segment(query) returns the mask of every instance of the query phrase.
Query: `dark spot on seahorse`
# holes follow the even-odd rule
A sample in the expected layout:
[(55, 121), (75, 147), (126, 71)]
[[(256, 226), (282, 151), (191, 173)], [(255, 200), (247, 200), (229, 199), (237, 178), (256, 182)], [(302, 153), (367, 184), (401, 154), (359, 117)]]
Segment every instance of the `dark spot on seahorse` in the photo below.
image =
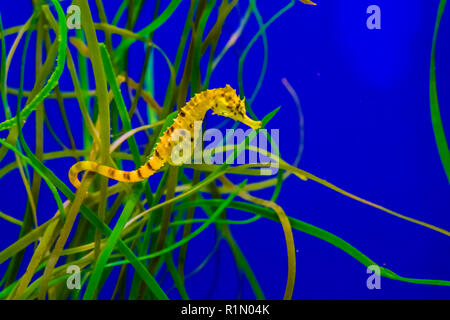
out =
[(172, 126), (171, 127), (170, 126), (168, 130), (170, 133), (174, 131), (174, 127)]
[(130, 180), (130, 174), (128, 172), (124, 172), (126, 173), (123, 173), (123, 177), (127, 180)]
[(182, 109), (180, 112), (180, 116), (185, 117), (186, 115), (184, 111)]
[(193, 128), (193, 123), (190, 123), (189, 126), (191, 128)]
[(155, 149), (155, 154), (158, 158), (162, 160), (162, 159), (157, 149)]
[(147, 162), (146, 165), (148, 169), (154, 171), (154, 170), (151, 164), (149, 163), (151, 162)]
[(143, 177), (141, 172), (139, 168), (137, 171), (137, 173), (140, 179), (141, 178), (142, 180)]
[(112, 169), (114, 168), (109, 168), (108, 170), (108, 174), (109, 174), (112, 179), (115, 175), (116, 170)]

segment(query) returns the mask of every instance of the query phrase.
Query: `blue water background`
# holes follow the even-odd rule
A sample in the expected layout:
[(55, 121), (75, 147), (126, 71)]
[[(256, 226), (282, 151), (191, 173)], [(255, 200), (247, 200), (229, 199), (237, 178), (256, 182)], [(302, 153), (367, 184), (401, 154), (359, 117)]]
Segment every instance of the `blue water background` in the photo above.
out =
[[(279, 105), (281, 110), (268, 126), (280, 130), (280, 148), (283, 159), (290, 163), (294, 162), (299, 142), (299, 117), (294, 102), (280, 80), (285, 77), (300, 96), (304, 119), (305, 142), (300, 167), (361, 197), (406, 215), (450, 230), (450, 187), (439, 158), (432, 129), (429, 102), (429, 70), (432, 39), (438, 1), (394, 1), (374, 0), (322, 1), (315, 7), (298, 3), (267, 29), (269, 50), (267, 71), (261, 90), (251, 106), (260, 119)], [(444, 235), (394, 217), (345, 197), (314, 182), (303, 182), (291, 175), (283, 185), (278, 202), (288, 215), (322, 228), (346, 240), (379, 264), (404, 277), (450, 280), (450, 239)], [(297, 254), (297, 278), (294, 299), (450, 299), (450, 288), (410, 284), (382, 278), (380, 290), (369, 290), (366, 285), (368, 275), (365, 267), (344, 252), (319, 239), (294, 231)], [(287, 259), (283, 233), (280, 224), (262, 219), (253, 224), (230, 227), (268, 299), (279, 299), (283, 295), (287, 273)], [(230, 248), (222, 241), (218, 252), (202, 271), (186, 281), (187, 291), (192, 299), (210, 299), (254, 298), (247, 280), (241, 281), (235, 267)], [(437, 48), (437, 79), (442, 118), (445, 128), (450, 128), (450, 58), (450, 17), (447, 11), (443, 17)], [(220, 87), (228, 83), (237, 88), (237, 65), (239, 56), (257, 30), (256, 20), (251, 16), (247, 30), (212, 76), (210, 87)], [(26, 206), (26, 194), (19, 174), (17, 170), (0, 179), (0, 210), (22, 220)], [(155, 35), (154, 40), (174, 60), (189, 1), (184, 1), (175, 13)], [(215, 245), (214, 229), (210, 228), (189, 244), (186, 272), (193, 271)], [(0, 11), (5, 29), (25, 22), (32, 12), (28, 0), (1, 1)], [(260, 39), (250, 52), (244, 68), (244, 90), (250, 95), (253, 91), (263, 63), (263, 47)], [(162, 104), (169, 74), (163, 59), (156, 52), (155, 57), (155, 98)], [(56, 203), (43, 183), (38, 212), (40, 224), (56, 212)], [(132, 47), (128, 61), (131, 77), (139, 79), (144, 59), (143, 45), (137, 44)], [(74, 100), (66, 104), (77, 146), (82, 147), (80, 112)], [(63, 142), (68, 143), (56, 101), (45, 102), (48, 115)], [(0, 249), (4, 249), (17, 238), (19, 228), (0, 219)], [(224, 44), (235, 29), (247, 6), (246, 1), (232, 15), (224, 27), (220, 44)], [(366, 8), (374, 3), (381, 8), (382, 30), (368, 30)], [(7, 85), (18, 88), (23, 40), (12, 62)], [(264, 22), (289, 1), (287, 1), (257, 1)], [(67, 172), (75, 159), (45, 162), (63, 181), (68, 182)], [(34, 83), (34, 40), (31, 41), (24, 88), (30, 90)], [(34, 117), (30, 116), (23, 130), (30, 147), (34, 148)], [(151, 22), (153, 3), (147, 3), (144, 19), (139, 19), (135, 31)], [(121, 1), (105, 1), (105, 8), (110, 22)], [(61, 149), (46, 130), (45, 152)], [(60, 82), (64, 91), (73, 90), (67, 67)], [(8, 101), (15, 115), (16, 98), (10, 95)], [(231, 212), (233, 218), (246, 219), (248, 214)], [(2, 167), (15, 158), (9, 153), (1, 163)], [(8, 51), (15, 37), (9, 35), (6, 45)], [(270, 198), (272, 190), (254, 194)], [(166, 290), (173, 285), (166, 279), (161, 286)], [(175, 289), (168, 294), (172, 298), (179, 298)], [(113, 282), (108, 280), (105, 287), (113, 289)], [(146, 107), (141, 100), (138, 107), (143, 111)], [(60, 4), (66, 9), (70, 2), (64, 1)], [(106, 289), (101, 298), (110, 298)], [(6, 270), (4, 263), (0, 268), (0, 275)], [(93, 9), (94, 19), (98, 21), (97, 12)], [(30, 259), (30, 247), (25, 257)], [(209, 118), (212, 127), (216, 120)]]

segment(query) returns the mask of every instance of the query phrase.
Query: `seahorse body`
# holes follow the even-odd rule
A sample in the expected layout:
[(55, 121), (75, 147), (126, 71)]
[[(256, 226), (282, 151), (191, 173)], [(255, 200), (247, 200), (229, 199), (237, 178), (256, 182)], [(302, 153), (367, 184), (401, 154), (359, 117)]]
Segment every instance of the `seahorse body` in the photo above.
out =
[(202, 121), (207, 111), (212, 108), (213, 114), (224, 116), (241, 122), (256, 130), (261, 127), (261, 122), (252, 120), (246, 115), (245, 102), (245, 98), (241, 100), (234, 89), (227, 85), (223, 88), (211, 89), (197, 94), (181, 109), (173, 123), (164, 133), (161, 137), (148, 161), (138, 169), (133, 171), (125, 171), (119, 170), (90, 161), (82, 161), (78, 162), (71, 167), (69, 171), (69, 178), (72, 184), (77, 188), (81, 185), (78, 176), (79, 172), (86, 171), (92, 171), (112, 179), (123, 182), (136, 182), (141, 181), (149, 177), (159, 170), (169, 160), (173, 147), (179, 142), (174, 139), (174, 131), (178, 129), (183, 129), (188, 131), (194, 137), (194, 121)]

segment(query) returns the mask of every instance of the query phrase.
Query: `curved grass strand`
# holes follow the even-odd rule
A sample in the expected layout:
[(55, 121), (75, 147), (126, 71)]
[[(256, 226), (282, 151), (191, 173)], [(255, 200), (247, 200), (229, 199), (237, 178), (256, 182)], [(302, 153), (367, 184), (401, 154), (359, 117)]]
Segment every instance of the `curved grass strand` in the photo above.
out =
[[(117, 77), (115, 76), (113, 66), (109, 54), (105, 45), (102, 43), (99, 45), (101, 57), (103, 61), (104, 68), (107, 80), (114, 95), (114, 99), (122, 122), (123, 127), (125, 131), (132, 131), (131, 121), (122, 96), (119, 86), (117, 82)], [(136, 166), (141, 166), (139, 150), (134, 135), (128, 138), (128, 141), (134, 161)]]
[[(277, 215), (282, 227), (285, 238), (288, 261), (288, 273), (285, 292), (283, 300), (291, 300), (295, 284), (296, 272), (296, 260), (295, 245), (291, 226), (288, 218), (282, 207), (272, 201), (268, 201), (264, 199), (253, 196), (244, 190), (239, 193), (239, 197), (255, 204), (261, 205), (261, 206), (272, 209)], [(231, 190), (235, 188), (233, 183), (224, 176), (219, 178), (222, 182), (224, 186), (228, 186)]]
[[(257, 40), (273, 22), (277, 20), (280, 16), (288, 10), (295, 4), (295, 0), (291, 0), (290, 3), (281, 9), (270, 19), (265, 24), (261, 26), (259, 30), (252, 39), (244, 50), (239, 60), (238, 73), (239, 91), (242, 97), (244, 95), (243, 80), (243, 68), (246, 57), (249, 51)], [(247, 105), (247, 111), (255, 118), (255, 114), (249, 105)]]
[(439, 6), (434, 30), (431, 55), (430, 74), (430, 86), (429, 90), (430, 100), (430, 110), (434, 135), (440, 158), (449, 183), (450, 183), (450, 153), (443, 126), (439, 106), (436, 79), (436, 64), (435, 60), (436, 56), (436, 47), (438, 34), (441, 21), (446, 5), (447, 0), (440, 0)]
[(22, 221), (8, 215), (0, 211), (0, 218), (11, 223), (22, 227), (23, 223)]
[(267, 35), (264, 27), (264, 23), (258, 9), (256, 4), (256, 0), (251, 0), (250, 5), (252, 8), (253, 13), (257, 21), (259, 27), (261, 31), (261, 37), (263, 41), (263, 62), (256, 86), (251, 96), (248, 100), (249, 104), (251, 105), (256, 97), (260, 89), (266, 73), (268, 62), (268, 44)]
[[(54, 71), (50, 77), (46, 84), (30, 103), (22, 110), (22, 119), (25, 120), (36, 108), (50, 93), (56, 86), (65, 66), (66, 51), (67, 45), (67, 33), (66, 18), (62, 9), (58, 2), (55, 0), (51, 0), (55, 7), (58, 15), (59, 32), (57, 37), (59, 42), (58, 47), (58, 55), (56, 61), (56, 66)], [(16, 125), (16, 118), (11, 118), (1, 123), (0, 124), (0, 131), (6, 130), (11, 128)]]
[(250, 16), (251, 8), (249, 5), (244, 16), (241, 20), (239, 26), (235, 32), (231, 35), (228, 41), (222, 50), (218, 55), (213, 61), (212, 66), (212, 71), (214, 71), (216, 67), (229, 49), (236, 44), (237, 41), (241, 35), (243, 30), (247, 23)]
[(192, 69), (191, 74), (191, 95), (200, 91), (202, 89), (197, 86), (201, 83), (200, 67), (200, 63), (202, 56), (201, 49), (202, 45), (202, 41), (205, 27), (212, 10), (216, 3), (216, 0), (211, 0), (207, 2), (205, 10), (203, 11), (196, 30), (195, 35), (193, 47)]
[(6, 58), (6, 53), (5, 36), (1, 14), (0, 15), (0, 24), (1, 46), (1, 56), (2, 58), (0, 62), (0, 83), (1, 89), (0, 87), (1, 99), (3, 104), (3, 108), (5, 113), (5, 118), (7, 119), (11, 118), (11, 114), (9, 108), (7, 100), (7, 93), (6, 70), (6, 64), (5, 66)]
[[(340, 249), (345, 252), (365, 266), (377, 265), (376, 263), (356, 248), (341, 238), (325, 230), (292, 217), (288, 216), (292, 228), (298, 230), (325, 241)], [(233, 201), (229, 203), (229, 207), (235, 209), (254, 213), (274, 221), (279, 222), (277, 214), (273, 211), (267, 208), (244, 202)], [(381, 270), (381, 276), (389, 278), (394, 280), (418, 284), (436, 285), (445, 286), (450, 286), (450, 281), (443, 280), (420, 279), (403, 277), (386, 268), (379, 266)], [(221, 200), (212, 199), (214, 200), (198, 200), (189, 204), (194, 206), (209, 205), (213, 206), (221, 204)]]
[[(372, 207), (390, 214), (399, 218), (438, 232), (450, 237), (450, 232), (444, 229), (416, 219), (403, 215), (367, 200), (364, 199), (344, 190), (329, 182), (310, 173), (292, 166), (280, 159), (279, 168), (292, 173), (302, 180), (306, 181), (309, 179), (343, 195), (357, 201)], [(248, 175), (259, 175), (258, 170), (253, 172), (245, 169), (252, 167), (265, 167), (270, 166), (270, 164), (256, 163), (252, 163), (228, 168), (226, 173), (244, 173)], [(195, 165), (194, 168), (200, 169), (203, 171), (214, 172), (221, 166), (205, 164)], [(265, 182), (271, 182), (266, 184), (262, 183), (262, 186), (265, 187), (276, 184), (278, 180), (276, 179), (272, 179)], [(252, 187), (245, 191), (256, 190), (259, 188), (258, 183), (248, 185)], [(222, 150), (222, 152), (227, 150), (230, 147), (234, 150), (234, 146), (225, 146)], [(247, 149), (258, 151), (258, 149), (252, 146)], [(265, 151), (268, 156), (274, 158), (275, 156)]]
[(128, 2), (127, 0), (123, 0), (113, 19), (112, 21), (112, 25), (117, 25), (117, 24), (126, 8), (128, 4)]

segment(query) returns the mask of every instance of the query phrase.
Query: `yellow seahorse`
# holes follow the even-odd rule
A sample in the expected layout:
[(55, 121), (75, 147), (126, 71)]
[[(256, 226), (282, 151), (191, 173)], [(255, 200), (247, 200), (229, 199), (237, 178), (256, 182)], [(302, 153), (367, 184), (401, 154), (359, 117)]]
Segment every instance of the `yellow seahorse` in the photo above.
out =
[(245, 98), (241, 100), (234, 89), (227, 85), (226, 87), (214, 89), (206, 90), (195, 95), (180, 111), (173, 124), (165, 131), (153, 152), (148, 161), (138, 169), (133, 171), (125, 171), (119, 170), (91, 161), (82, 161), (78, 162), (71, 167), (69, 171), (69, 179), (76, 188), (80, 187), (80, 182), (78, 178), (78, 174), (83, 171), (91, 171), (107, 177), (111, 179), (123, 182), (136, 182), (141, 181), (149, 177), (159, 170), (169, 159), (172, 149), (179, 142), (174, 139), (173, 134), (176, 129), (184, 129), (194, 136), (194, 121), (202, 121), (207, 111), (212, 108), (213, 114), (224, 116), (242, 122), (255, 130), (261, 128), (261, 122), (253, 120), (246, 115)]

